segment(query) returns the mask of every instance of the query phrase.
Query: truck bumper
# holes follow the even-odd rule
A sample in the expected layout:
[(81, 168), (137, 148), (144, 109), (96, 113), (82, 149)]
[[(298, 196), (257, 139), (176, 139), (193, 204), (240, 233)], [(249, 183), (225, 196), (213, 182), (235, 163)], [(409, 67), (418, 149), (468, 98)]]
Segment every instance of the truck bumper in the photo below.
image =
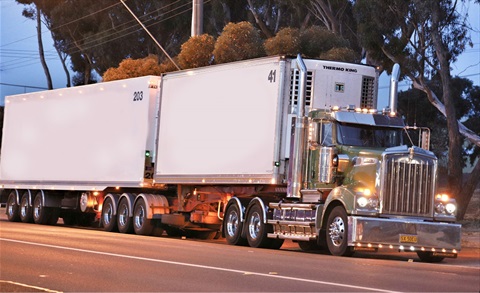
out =
[(348, 241), (349, 246), (353, 246), (357, 249), (371, 249), (384, 248), (397, 249), (401, 251), (411, 251), (415, 252), (422, 251), (441, 253), (445, 256), (456, 257), (457, 252), (461, 249), (461, 225), (452, 223), (425, 222), (418, 220), (371, 218), (367, 217), (351, 216), (348, 219), (349, 236)]

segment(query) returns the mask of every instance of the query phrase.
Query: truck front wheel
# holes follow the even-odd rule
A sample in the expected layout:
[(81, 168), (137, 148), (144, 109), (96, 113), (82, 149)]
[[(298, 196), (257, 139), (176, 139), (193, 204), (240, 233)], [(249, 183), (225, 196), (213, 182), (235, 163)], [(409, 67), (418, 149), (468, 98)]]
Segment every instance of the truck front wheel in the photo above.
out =
[(235, 204), (231, 204), (228, 208), (226, 212), (224, 226), (224, 231), (226, 240), (228, 244), (233, 245), (246, 245), (247, 242), (246, 239), (241, 236), (243, 224), (241, 220), (239, 207)]
[(348, 242), (347, 238), (348, 234), (348, 222), (347, 215), (345, 209), (341, 206), (336, 206), (331, 212), (328, 217), (326, 234), (327, 240), (327, 246), (329, 251), (332, 255), (339, 256), (351, 256), (353, 253), (353, 248), (348, 246)]

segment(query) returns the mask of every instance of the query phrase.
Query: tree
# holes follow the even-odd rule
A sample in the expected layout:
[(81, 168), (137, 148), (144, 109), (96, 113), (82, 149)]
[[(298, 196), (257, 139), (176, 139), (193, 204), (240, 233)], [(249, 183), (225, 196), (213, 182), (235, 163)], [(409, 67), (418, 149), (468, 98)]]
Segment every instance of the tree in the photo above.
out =
[(158, 62), (158, 57), (155, 55), (150, 55), (145, 58), (139, 59), (133, 59), (129, 58), (124, 60), (120, 63), (118, 68), (110, 68), (106, 71), (102, 77), (103, 81), (110, 81), (143, 76), (150, 75), (159, 75), (164, 72), (162, 68)]
[(42, 36), (42, 24), (41, 20), (42, 16), (42, 7), (45, 1), (23, 0), (17, 0), (17, 2), (26, 5), (34, 6), (29, 8), (25, 8), (22, 13), (26, 17), (30, 19), (36, 20), (37, 30), (37, 37), (39, 53), (41, 63), (44, 70), (45, 76), (46, 76), (48, 89), (53, 89), (53, 85), (52, 80), (48, 66), (45, 59)]
[(318, 58), (320, 54), (324, 53), (333, 48), (340, 47), (348, 47), (348, 41), (339, 36), (332, 32), (322, 27), (316, 26), (312, 26), (301, 32), (300, 36), (302, 53), (307, 57), (312, 58)]
[(213, 53), (215, 62), (216, 64), (241, 60), (264, 56), (265, 54), (263, 47), (263, 40), (261, 39), (259, 31), (249, 22), (241, 22), (239, 23), (230, 23), (225, 26), (222, 33), (217, 39)]
[[(480, 148), (480, 136), (469, 129), (460, 121), (455, 109), (454, 98), (451, 91), (452, 85), (452, 79), (450, 75), (450, 65), (463, 50), (469, 41), (467, 19), (461, 17), (456, 10), (459, 1), (447, 0), (396, 0), (392, 1), (370, 0), (357, 0), (354, 9), (363, 46), (373, 54), (376, 60), (380, 60), (385, 68), (390, 67), (395, 62), (401, 65), (405, 74), (413, 83), (414, 88), (423, 91), (432, 105), (436, 108), (446, 117), (448, 136), (448, 184), (450, 193), (455, 195), (459, 204), (458, 218), (462, 219), (475, 187), (480, 182), (480, 176), (470, 176), (466, 182), (463, 181), (462, 166), (462, 150), (463, 140), (460, 134), (464, 136), (471, 142)], [(442, 94), (441, 99), (427, 83), (432, 76), (440, 76)], [(480, 171), (480, 164), (476, 163), (472, 175)]]
[(181, 46), (181, 51), (178, 57), (179, 66), (183, 69), (193, 68), (210, 65), (213, 57), (213, 52), (215, 44), (215, 39), (211, 36), (207, 34), (202, 34), (204, 35), (191, 37), (190, 39)]
[(267, 55), (278, 55), (283, 54), (290, 55), (294, 55), (298, 54), (301, 50), (300, 29), (287, 27), (280, 30), (275, 36), (270, 38), (265, 41), (264, 45)]
[(350, 49), (360, 55), (362, 50), (357, 32), (357, 25), (353, 13), (353, 6), (355, 1), (347, 0), (310, 0), (308, 5), (309, 11), (311, 11), (314, 17), (319, 20), (324, 27), (336, 35), (348, 40)]

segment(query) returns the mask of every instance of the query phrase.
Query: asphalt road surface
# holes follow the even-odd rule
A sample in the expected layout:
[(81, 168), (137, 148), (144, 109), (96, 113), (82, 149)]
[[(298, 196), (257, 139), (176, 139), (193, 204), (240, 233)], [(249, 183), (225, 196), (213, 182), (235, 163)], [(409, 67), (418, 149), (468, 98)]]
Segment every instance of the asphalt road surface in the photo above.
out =
[(453, 292), (480, 292), (480, 262), (478, 249), (467, 249), (462, 251), (457, 259), (447, 259), (439, 264), (420, 263), (415, 254), (388, 253), (372, 254), (357, 254), (351, 258), (335, 257), (319, 253), (308, 253), (300, 251), (295, 243), (288, 242), (279, 250), (256, 249), (226, 245), (223, 240), (205, 241), (164, 237), (151, 237), (105, 232), (94, 229), (73, 228), (60, 225), (50, 226), (7, 222), (2, 207), (0, 218), (0, 291), (45, 292), (239, 292)]

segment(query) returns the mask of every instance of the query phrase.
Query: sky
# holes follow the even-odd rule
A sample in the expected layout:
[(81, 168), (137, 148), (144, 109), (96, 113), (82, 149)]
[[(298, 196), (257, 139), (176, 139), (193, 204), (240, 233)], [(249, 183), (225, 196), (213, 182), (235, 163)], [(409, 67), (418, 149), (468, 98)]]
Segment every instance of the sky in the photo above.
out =
[[(44, 71), (38, 56), (38, 46), (36, 30), (36, 22), (22, 16), (23, 5), (19, 5), (13, 0), (0, 0), (0, 105), (3, 105), (5, 96), (47, 89), (47, 83)], [(467, 7), (470, 18), (470, 23), (476, 31), (471, 33), (473, 48), (468, 47), (456, 63), (452, 65), (452, 75), (458, 75), (471, 79), (475, 85), (480, 85), (480, 5), (471, 3)], [(60, 62), (48, 30), (42, 28), (45, 53), (47, 57), (47, 63), (52, 77), (54, 89), (65, 87), (67, 83), (65, 73)], [(387, 106), (389, 87), (389, 76), (382, 75), (379, 86), (379, 97), (378, 108), (381, 109)], [(407, 90), (411, 85), (407, 82), (401, 82), (398, 90)]]

